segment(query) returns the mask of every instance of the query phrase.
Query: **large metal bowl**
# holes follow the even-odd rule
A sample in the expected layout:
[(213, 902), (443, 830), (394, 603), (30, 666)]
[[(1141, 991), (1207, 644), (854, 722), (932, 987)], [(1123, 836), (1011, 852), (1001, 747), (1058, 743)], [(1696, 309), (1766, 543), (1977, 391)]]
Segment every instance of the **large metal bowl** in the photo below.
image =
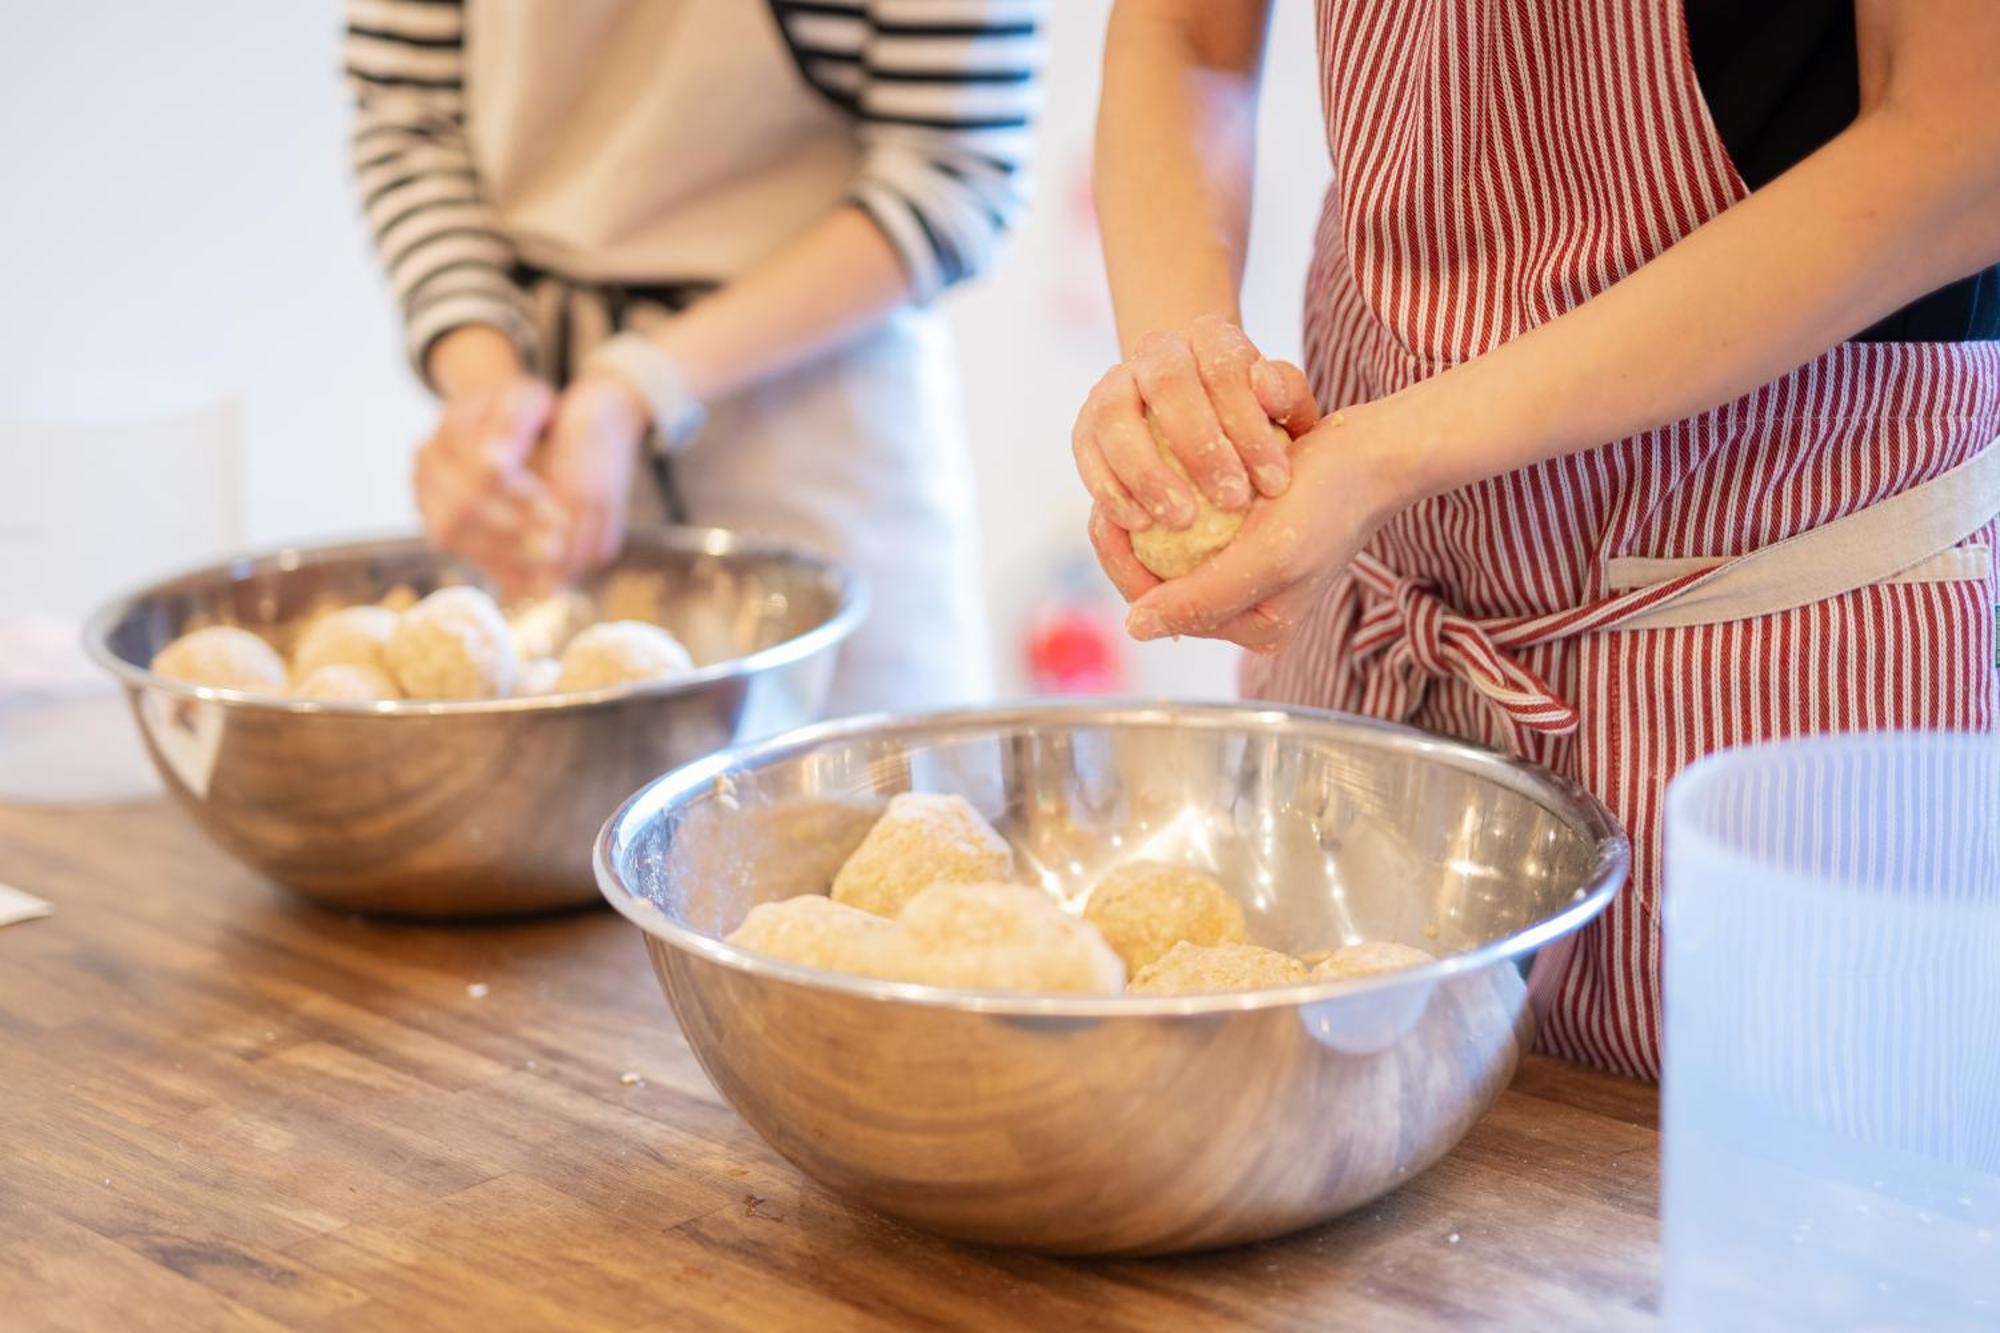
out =
[(106, 607), (86, 627), (86, 646), (125, 686), (144, 741), (167, 787), (219, 844), (246, 864), (308, 897), (346, 910), (432, 917), (484, 916), (545, 910), (596, 902), (587, 849), (603, 820), (639, 783), (726, 746), (810, 722), (825, 703), (838, 647), (864, 614), (864, 592), (850, 574), (800, 552), (711, 529), (634, 533), (616, 565), (582, 590), (589, 594), (617, 571), (644, 571), (657, 595), (658, 619), (688, 644), (704, 668), (672, 683), (490, 701), (317, 702), (263, 697), (169, 682), (146, 669), (156, 651), (194, 624), (286, 627), (315, 607), (372, 600), (400, 585), (422, 593), (444, 583), (479, 581), (476, 572), (410, 538), (252, 555), (173, 578)]
[[(893, 1217), (955, 1238), (1062, 1253), (1160, 1253), (1248, 1242), (1329, 1218), (1388, 1191), (1449, 1151), (1506, 1084), (1532, 1028), (1530, 997), (1624, 880), (1628, 845), (1605, 809), (1572, 784), (1495, 754), (1392, 725), (1319, 711), (1219, 706), (1034, 706), (828, 723), (689, 766), (644, 788), (609, 822), (596, 847), (604, 895), (640, 928), (685, 1036), (717, 1088), (776, 1150), (831, 1188)], [(769, 961), (720, 942), (756, 902), (823, 889), (889, 795), (911, 789), (964, 794), (1011, 840), (1028, 875), (1070, 901), (1112, 864), (1161, 857), (1210, 867), (1240, 895), (1255, 941), (1300, 954), (1363, 938), (1402, 941), (1443, 955), (1437, 963), (1380, 978), (1253, 993), (1182, 998), (1019, 996), (879, 982)]]

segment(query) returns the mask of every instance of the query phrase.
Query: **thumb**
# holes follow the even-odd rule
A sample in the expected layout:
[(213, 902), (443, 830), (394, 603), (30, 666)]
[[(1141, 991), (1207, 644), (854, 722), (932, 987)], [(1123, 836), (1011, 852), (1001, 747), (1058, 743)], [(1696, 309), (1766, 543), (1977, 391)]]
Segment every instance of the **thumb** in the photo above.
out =
[(1301, 370), (1297, 366), (1285, 361), (1265, 359), (1258, 362), (1251, 371), (1252, 388), (1268, 416), (1295, 438), (1311, 429), (1319, 421), (1320, 414), (1310, 386)]
[(553, 411), (554, 393), (546, 383), (535, 379), (522, 379), (509, 386), (501, 395), (490, 417), (483, 448), (486, 463), (496, 468), (511, 470), (523, 465), (544, 433)]

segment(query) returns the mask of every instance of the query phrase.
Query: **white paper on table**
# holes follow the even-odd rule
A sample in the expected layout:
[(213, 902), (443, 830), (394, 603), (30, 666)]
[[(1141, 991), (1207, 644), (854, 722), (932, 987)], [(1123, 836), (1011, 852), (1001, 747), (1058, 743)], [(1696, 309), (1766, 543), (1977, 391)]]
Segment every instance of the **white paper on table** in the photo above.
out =
[(4, 884), (0, 884), (0, 927), (52, 915), (53, 907), (47, 902)]

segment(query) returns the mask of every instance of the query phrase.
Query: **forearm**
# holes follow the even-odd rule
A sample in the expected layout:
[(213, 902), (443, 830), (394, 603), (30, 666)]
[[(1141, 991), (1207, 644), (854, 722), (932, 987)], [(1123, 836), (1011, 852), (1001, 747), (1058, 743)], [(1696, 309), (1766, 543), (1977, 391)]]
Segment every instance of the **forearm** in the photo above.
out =
[(673, 361), (695, 398), (709, 401), (792, 367), (851, 338), (909, 299), (910, 283), (895, 250), (879, 228), (856, 208), (841, 207), (749, 270), (664, 324), (652, 335)]
[(1123, 0), (1113, 11), (1107, 37), (1095, 154), (1094, 186), (1099, 224), (1121, 346), (1127, 354), (1148, 331), (1182, 328), (1203, 313), (1224, 313), (1235, 321), (1250, 218), (1256, 101), (1266, 15), (1263, 0)]
[(1651, 262), (1583, 305), (1489, 353), (1433, 378), (1384, 403), (1409, 446), (1410, 490), (1422, 495), (1587, 448), (1703, 411), (1780, 376), (1912, 299), (2000, 258), (2000, 174), (1989, 150), (1929, 121), (1885, 108), (1872, 111), (1791, 172), (1693, 232)]

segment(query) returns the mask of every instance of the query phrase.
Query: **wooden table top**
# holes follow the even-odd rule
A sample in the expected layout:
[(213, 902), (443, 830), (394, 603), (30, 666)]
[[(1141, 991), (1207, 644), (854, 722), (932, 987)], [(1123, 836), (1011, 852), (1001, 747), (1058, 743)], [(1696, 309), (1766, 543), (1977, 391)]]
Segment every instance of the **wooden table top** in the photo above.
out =
[(0, 929), (0, 1323), (12, 1328), (303, 1329), (723, 1328), (1404, 1329), (1455, 1323), (1544, 1329), (1651, 1326), (1656, 1312), (1658, 1133), (1653, 1090), (1537, 1058), (1448, 1159), (1375, 1205), (1325, 1227), (1255, 1247), (1176, 1260), (1080, 1262), (970, 1249), (922, 1236), (840, 1203), (773, 1154), (715, 1095), (681, 1041), (633, 927), (606, 911), (475, 929), (386, 924), (326, 913), (265, 885), (212, 848), (177, 811), (146, 805), (88, 811), (0, 806), (0, 879), (54, 902), (54, 917)]

